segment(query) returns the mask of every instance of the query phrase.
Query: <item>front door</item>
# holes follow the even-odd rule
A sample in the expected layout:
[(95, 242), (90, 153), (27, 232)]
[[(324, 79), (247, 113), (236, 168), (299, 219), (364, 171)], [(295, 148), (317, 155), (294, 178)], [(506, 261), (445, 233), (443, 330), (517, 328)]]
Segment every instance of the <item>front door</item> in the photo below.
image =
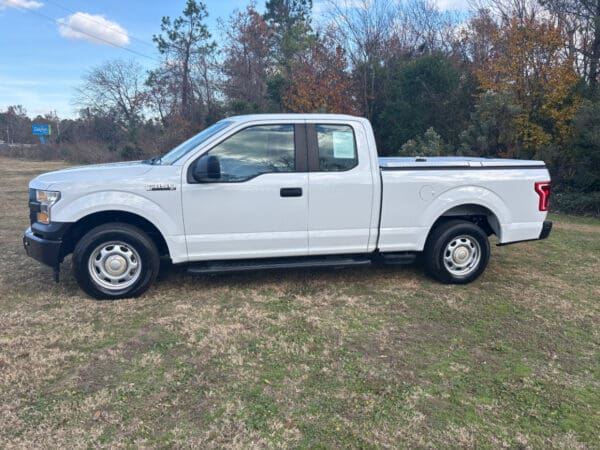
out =
[(308, 175), (306, 171), (306, 152), (304, 146), (304, 130), (302, 125), (286, 124), (264, 124), (247, 127), (228, 137), (205, 154), (216, 157), (220, 165), (220, 178), (198, 183), (193, 180), (184, 181), (182, 197), (189, 260), (232, 259), (308, 255)]

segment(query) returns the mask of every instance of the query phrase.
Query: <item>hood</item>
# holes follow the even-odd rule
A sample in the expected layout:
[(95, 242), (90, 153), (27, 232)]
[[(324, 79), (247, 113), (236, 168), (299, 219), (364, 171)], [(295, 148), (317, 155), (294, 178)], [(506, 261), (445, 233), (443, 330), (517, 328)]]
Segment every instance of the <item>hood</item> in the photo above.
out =
[(30, 187), (41, 189), (58, 189), (61, 185), (68, 184), (91, 183), (89, 184), (99, 183), (106, 184), (112, 181), (121, 181), (141, 176), (151, 170), (153, 166), (139, 161), (134, 161), (130, 162), (124, 162), (72, 167), (42, 174), (31, 181)]

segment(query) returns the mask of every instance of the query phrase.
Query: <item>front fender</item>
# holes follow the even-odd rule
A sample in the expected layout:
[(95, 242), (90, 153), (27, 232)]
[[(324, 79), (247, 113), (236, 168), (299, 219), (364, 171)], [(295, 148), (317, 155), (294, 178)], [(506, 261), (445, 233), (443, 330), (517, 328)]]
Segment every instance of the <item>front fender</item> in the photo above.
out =
[(101, 191), (87, 194), (70, 200), (68, 193), (52, 208), (52, 220), (59, 222), (76, 222), (83, 218), (95, 213), (110, 211), (120, 211), (135, 214), (151, 222), (163, 236), (168, 247), (171, 258), (174, 263), (187, 261), (187, 250), (181, 214), (179, 191), (162, 191), (154, 193), (160, 198), (160, 203), (137, 193), (118, 191)]

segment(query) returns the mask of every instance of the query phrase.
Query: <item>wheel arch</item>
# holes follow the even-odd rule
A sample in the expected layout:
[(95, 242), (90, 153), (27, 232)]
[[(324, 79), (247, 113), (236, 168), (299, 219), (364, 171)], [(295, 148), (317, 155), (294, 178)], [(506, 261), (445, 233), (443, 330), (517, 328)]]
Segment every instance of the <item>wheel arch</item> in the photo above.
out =
[(448, 208), (438, 216), (429, 229), (426, 241), (428, 241), (432, 233), (441, 223), (453, 220), (463, 220), (471, 222), (479, 226), (489, 236), (493, 234), (500, 237), (502, 232), (501, 223), (497, 214), (488, 207), (477, 203), (465, 203)]
[(126, 223), (138, 227), (148, 235), (156, 245), (160, 255), (170, 256), (170, 250), (166, 240), (160, 230), (149, 220), (137, 214), (131, 212), (119, 210), (108, 210), (89, 214), (79, 219), (70, 226), (63, 240), (63, 245), (62, 254), (65, 256), (72, 252), (79, 241), (88, 231), (97, 226), (104, 224), (113, 222), (120, 223)]

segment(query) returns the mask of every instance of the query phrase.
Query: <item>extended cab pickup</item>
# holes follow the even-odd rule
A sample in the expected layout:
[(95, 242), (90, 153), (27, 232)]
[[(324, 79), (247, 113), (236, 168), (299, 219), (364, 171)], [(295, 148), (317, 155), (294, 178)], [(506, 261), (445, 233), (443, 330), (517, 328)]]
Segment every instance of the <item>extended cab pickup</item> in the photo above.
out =
[(341, 115), (303, 114), (237, 116), (220, 121), (159, 158), (143, 161), (70, 168), (37, 176), (29, 185), (30, 227), (22, 238), (28, 255), (54, 268), (57, 281), (60, 263), (71, 252), (73, 272), (80, 287), (94, 298), (117, 298), (141, 295), (156, 278), (162, 256), (175, 264), (187, 264), (191, 272), (209, 273), (279, 267), (344, 266), (377, 263), (407, 263), (421, 255), (427, 272), (443, 283), (467, 283), (479, 277), (488, 263), (490, 251), (488, 236), (495, 234), (499, 245), (547, 238), (552, 226), (546, 219), (550, 190), (550, 176), (542, 161), (472, 158), (379, 158), (372, 129), (367, 119)]

